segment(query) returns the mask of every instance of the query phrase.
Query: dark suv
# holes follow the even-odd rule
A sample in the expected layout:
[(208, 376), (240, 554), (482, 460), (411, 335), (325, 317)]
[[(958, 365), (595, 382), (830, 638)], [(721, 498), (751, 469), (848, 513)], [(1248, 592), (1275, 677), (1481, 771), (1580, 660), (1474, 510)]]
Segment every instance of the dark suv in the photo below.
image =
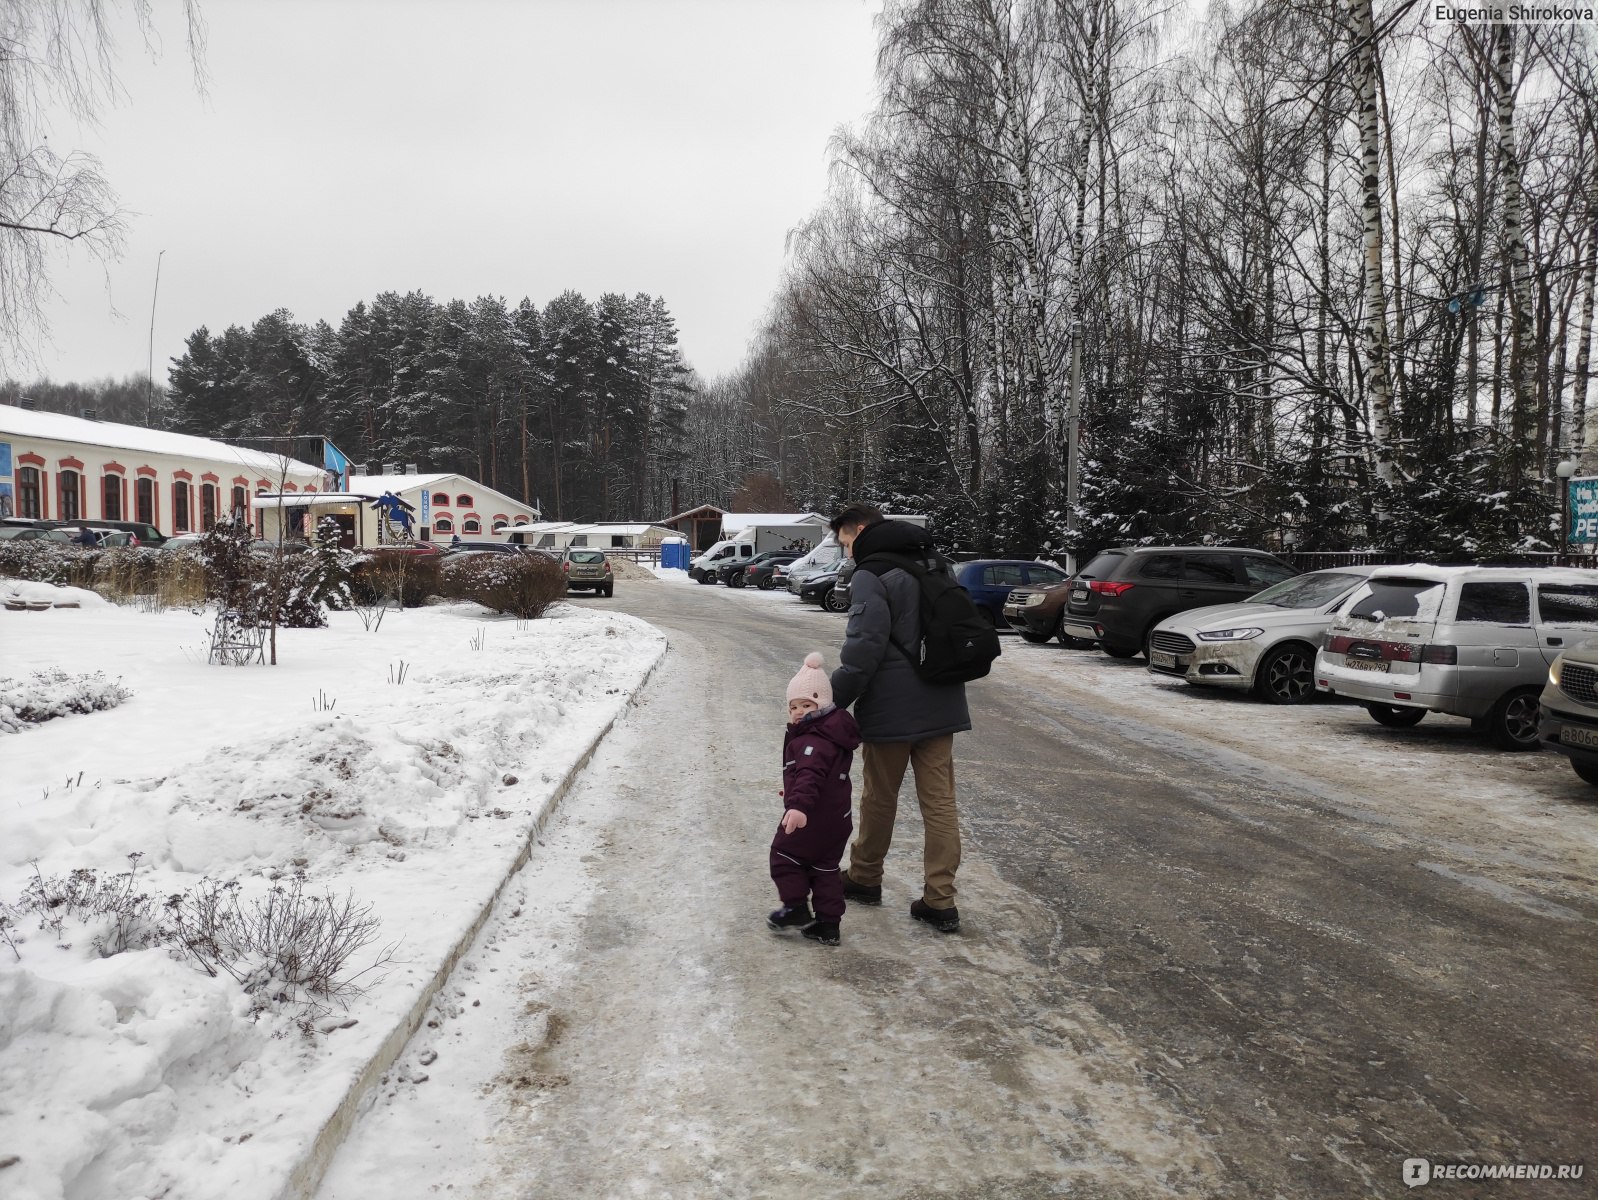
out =
[(1124, 547), (1101, 552), (1069, 582), (1069, 598), (1061, 615), (1060, 634), (1095, 642), (1111, 657), (1130, 658), (1148, 649), (1148, 637), (1154, 626), (1168, 617), (1190, 609), (1240, 601), (1269, 586), (1299, 574), (1291, 565), (1263, 551), (1233, 547)]

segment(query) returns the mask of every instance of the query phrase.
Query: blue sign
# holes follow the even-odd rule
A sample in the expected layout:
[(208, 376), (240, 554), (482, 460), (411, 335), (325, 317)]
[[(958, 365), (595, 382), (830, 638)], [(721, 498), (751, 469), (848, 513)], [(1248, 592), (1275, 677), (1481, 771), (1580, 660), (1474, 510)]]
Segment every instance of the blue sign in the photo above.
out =
[(12, 456), (12, 443), (0, 441), (0, 479), (8, 479), (13, 475)]
[(1568, 544), (1587, 544), (1598, 543), (1598, 477), (1575, 477), (1568, 480), (1569, 531), (1567, 537)]
[(430, 488), (423, 487), (420, 499), (420, 515), (419, 522), (422, 529), (430, 531), (432, 522), (431, 511), (431, 493)]
[(350, 461), (330, 440), (323, 439), (323, 449), (324, 469), (337, 477), (336, 490), (342, 492), (348, 490)]

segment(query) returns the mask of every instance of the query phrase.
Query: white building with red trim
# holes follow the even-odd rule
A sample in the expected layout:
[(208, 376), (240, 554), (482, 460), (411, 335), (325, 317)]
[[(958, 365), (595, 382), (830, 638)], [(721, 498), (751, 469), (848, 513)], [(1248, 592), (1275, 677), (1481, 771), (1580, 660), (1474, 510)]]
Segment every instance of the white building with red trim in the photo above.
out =
[(319, 493), (337, 482), (323, 467), (206, 438), (0, 404), (0, 514), (48, 520), (137, 521), (152, 525), (165, 535), (202, 531), (229, 512), (248, 515), (253, 495), (264, 492)]
[(325, 516), (336, 520), (343, 532), (343, 543), (350, 548), (382, 545), (381, 517), (374, 502), (389, 493), (407, 504), (414, 538), (447, 544), (457, 536), (466, 541), (506, 541), (511, 527), (531, 525), (539, 520), (539, 510), (457, 473), (420, 473), (390, 475), (352, 475), (344, 490), (311, 496), (302, 490), (280, 496), (269, 493), (255, 497), (251, 504), (264, 515), (260, 526), (266, 538), (276, 537), (278, 513), (286, 511), (291, 535), (316, 526)]

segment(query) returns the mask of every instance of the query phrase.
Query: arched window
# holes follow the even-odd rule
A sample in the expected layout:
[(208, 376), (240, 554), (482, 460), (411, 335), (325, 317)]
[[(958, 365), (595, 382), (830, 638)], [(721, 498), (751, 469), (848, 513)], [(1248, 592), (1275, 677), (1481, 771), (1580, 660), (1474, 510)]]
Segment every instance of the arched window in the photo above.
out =
[(453, 528), (453, 524), (450, 518), (446, 517), (441, 517), (434, 520), (434, 527), (435, 531), (441, 534), (447, 534), (452, 532)]
[(432, 503), (434, 507), (448, 507), (450, 504), (450, 496), (446, 493), (435, 493), (432, 497)]
[(463, 522), (462, 528), (464, 533), (469, 534), (476, 534), (481, 532), (481, 523), (479, 519), (475, 518), (466, 518)]
[(210, 531), (216, 524), (218, 505), (218, 490), (217, 485), (206, 481), (201, 487), (201, 530)]
[(37, 467), (26, 466), (20, 468), (17, 473), (18, 487), (18, 516), (33, 519), (42, 519), (41, 477)]
[(72, 470), (63, 470), (58, 475), (59, 516), (61, 520), (71, 521), (80, 519), (83, 515), (80, 508), (80, 474)]
[(456, 505), (463, 508), (470, 508), (474, 503), (473, 497), (468, 494), (459, 494), (455, 497)]
[(231, 493), (231, 513), (234, 520), (241, 523), (247, 518), (248, 504), (246, 488), (242, 486), (233, 486)]
[(505, 530), (508, 526), (508, 521), (503, 518), (496, 518), (493, 522), (491, 528), (494, 533), (499, 533)]
[(135, 496), (136, 520), (151, 525), (155, 525), (155, 481), (148, 477), (138, 477), (135, 486)]
[(102, 479), (102, 517), (106, 520), (122, 520), (122, 480), (119, 476), (107, 474)]
[(190, 485), (182, 481), (173, 484), (173, 521), (175, 533), (190, 532)]

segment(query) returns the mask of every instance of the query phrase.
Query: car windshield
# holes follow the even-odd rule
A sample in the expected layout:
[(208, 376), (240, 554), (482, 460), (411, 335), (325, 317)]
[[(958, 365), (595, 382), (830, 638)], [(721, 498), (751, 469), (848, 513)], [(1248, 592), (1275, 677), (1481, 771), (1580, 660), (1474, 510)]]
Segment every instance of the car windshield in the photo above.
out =
[(1374, 621), (1392, 618), (1436, 619), (1446, 588), (1442, 581), (1398, 578), (1372, 579), (1357, 592), (1347, 616)]
[(1329, 603), (1344, 595), (1365, 577), (1358, 574), (1335, 572), (1315, 572), (1286, 580), (1267, 588), (1251, 597), (1248, 602), (1266, 604), (1287, 609), (1315, 608)]
[(593, 564), (602, 563), (605, 559), (603, 553), (596, 551), (571, 551), (569, 558), (574, 563)]
[(1124, 562), (1126, 555), (1118, 551), (1100, 553), (1079, 572), (1079, 577), (1087, 579), (1107, 579)]

